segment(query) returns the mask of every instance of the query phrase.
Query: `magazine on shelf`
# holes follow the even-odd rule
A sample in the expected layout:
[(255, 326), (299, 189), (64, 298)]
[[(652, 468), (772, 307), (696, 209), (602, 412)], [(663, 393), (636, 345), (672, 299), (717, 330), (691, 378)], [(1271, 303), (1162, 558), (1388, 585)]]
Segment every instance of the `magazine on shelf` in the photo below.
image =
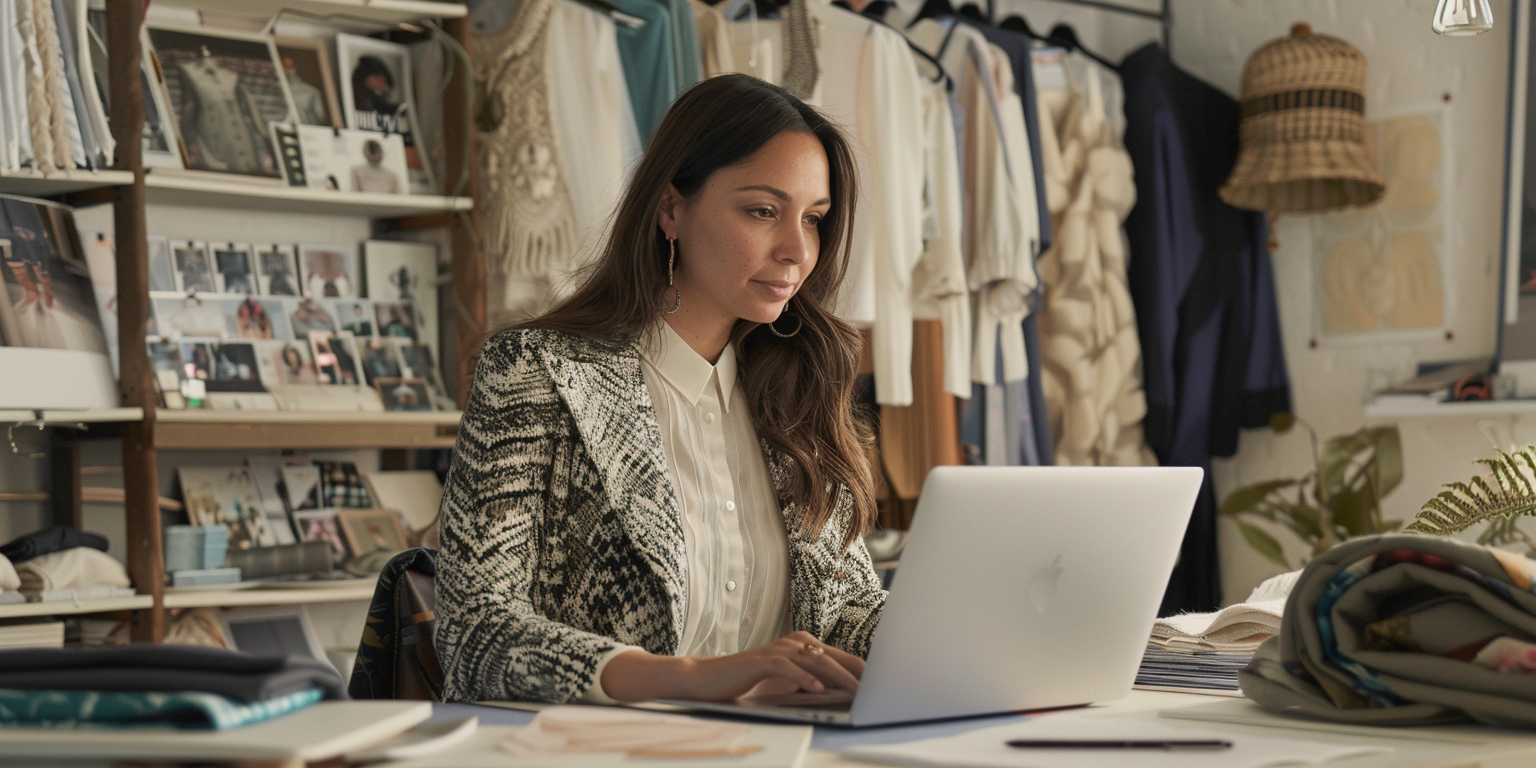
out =
[(296, 138), (298, 153), (298, 175), (292, 172), (295, 166), (284, 163), (285, 179), (289, 185), (336, 191), (388, 194), (406, 194), (410, 193), (406, 148), (401, 135), (351, 129), (336, 129), (323, 126), (301, 125), (273, 129), (280, 135), (290, 130)]
[(0, 196), (0, 336), (7, 345), (92, 352), (107, 355), (108, 350), (88, 265), (84, 259), (71, 214), (65, 207), (23, 198)]
[(409, 47), (400, 44), (348, 34), (339, 34), (336, 38), (343, 110), (348, 128), (398, 135), (403, 139), (409, 176), (409, 191), (418, 194), (435, 194), (438, 188), (430, 167), (421, 153), (422, 147), (414, 129), (415, 105), (412, 68)]
[(267, 525), (267, 514), (258, 494), (250, 468), (246, 466), (181, 466), (177, 471), (183, 498), (189, 520), (194, 525), (208, 525), (223, 524), (229, 526), (229, 547), (233, 550), (248, 549), (254, 546), (273, 544), (275, 540)]

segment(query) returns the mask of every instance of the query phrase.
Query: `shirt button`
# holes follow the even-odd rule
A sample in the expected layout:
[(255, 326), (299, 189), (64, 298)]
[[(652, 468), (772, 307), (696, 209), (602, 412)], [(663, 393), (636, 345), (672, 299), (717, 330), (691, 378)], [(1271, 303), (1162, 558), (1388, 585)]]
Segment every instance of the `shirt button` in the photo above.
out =
[(734, 580), (731, 580), (726, 583), (726, 587), (727, 591), (732, 592), (736, 591), (737, 585)]
[(737, 508), (733, 501), (727, 501), (724, 506), (727, 511), (733, 511)]
[(706, 424), (712, 424), (714, 421), (714, 413), (706, 413), (704, 416), (704, 420)]

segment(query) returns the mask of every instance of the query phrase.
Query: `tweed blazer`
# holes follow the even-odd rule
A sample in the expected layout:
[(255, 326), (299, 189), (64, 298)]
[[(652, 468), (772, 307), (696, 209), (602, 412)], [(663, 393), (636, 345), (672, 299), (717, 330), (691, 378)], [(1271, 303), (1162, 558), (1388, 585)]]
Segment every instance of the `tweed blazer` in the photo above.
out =
[[(445, 701), (506, 700), (565, 702), (588, 690), (602, 655), (624, 643), (663, 655), (675, 655), (682, 635), (688, 597), (687, 562), (678, 494), (669, 480), (657, 418), (642, 377), (639, 350), (552, 330), (513, 330), (494, 336), (483, 349), (444, 491), (437, 580), (437, 647), (443, 665)], [(790, 460), (762, 445), (781, 504), (788, 534), (792, 626), (857, 655), (866, 655), (886, 597), (862, 541), (845, 549), (840, 525), (828, 525), (818, 537), (800, 532), (801, 508), (783, 499)], [(847, 518), (852, 496), (844, 488), (835, 521)]]

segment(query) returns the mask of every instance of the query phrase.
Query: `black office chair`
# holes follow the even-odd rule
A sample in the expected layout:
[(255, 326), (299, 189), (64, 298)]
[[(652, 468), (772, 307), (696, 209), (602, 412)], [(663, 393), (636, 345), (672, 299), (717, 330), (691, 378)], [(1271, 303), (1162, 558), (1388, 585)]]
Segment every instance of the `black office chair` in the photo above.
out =
[(417, 547), (401, 552), (390, 559), (381, 572), (369, 610), (348, 688), (349, 695), (355, 699), (401, 699), (441, 702), (443, 675), (434, 644), (436, 550)]

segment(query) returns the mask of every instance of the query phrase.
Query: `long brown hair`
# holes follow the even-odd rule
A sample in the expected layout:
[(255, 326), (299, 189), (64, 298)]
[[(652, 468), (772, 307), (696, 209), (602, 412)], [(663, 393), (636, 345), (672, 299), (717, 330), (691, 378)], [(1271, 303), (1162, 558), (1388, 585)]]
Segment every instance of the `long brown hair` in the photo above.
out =
[[(669, 183), (688, 199), (697, 193), (716, 170), (742, 162), (783, 131), (801, 131), (819, 138), (828, 160), (831, 208), (819, 222), (820, 248), (816, 265), (784, 310), (799, 321), (799, 331), (790, 338), (780, 338), (762, 324), (738, 320), (731, 336), (738, 353), (738, 374), (758, 436), (791, 461), (787, 487), (781, 490), (802, 509), (801, 528), (817, 536), (830, 521), (843, 526), (846, 547), (874, 526), (873, 478), (865, 450), (870, 440), (868, 427), (853, 413), (852, 389), (861, 343), (860, 333), (834, 316), (831, 305), (844, 276), (851, 242), (857, 185), (854, 158), (848, 141), (831, 120), (782, 89), (747, 75), (731, 74), (708, 79), (687, 90), (669, 109), (640, 162), (617, 211), (612, 228), (586, 281), (568, 300), (520, 327), (560, 330), (618, 344), (635, 343), (654, 328), (664, 306), (669, 247), (659, 224), (659, 206)], [(851, 493), (852, 507), (843, 515), (836, 509), (842, 486)]]

